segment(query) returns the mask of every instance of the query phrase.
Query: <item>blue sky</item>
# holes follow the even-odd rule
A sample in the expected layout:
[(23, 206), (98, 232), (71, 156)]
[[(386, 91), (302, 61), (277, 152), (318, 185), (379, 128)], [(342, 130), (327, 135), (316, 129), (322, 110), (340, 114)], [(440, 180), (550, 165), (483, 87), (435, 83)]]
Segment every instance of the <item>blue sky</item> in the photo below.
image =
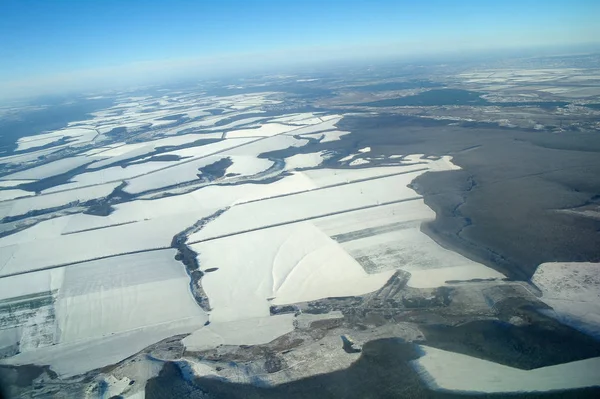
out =
[(295, 57), (317, 61), (328, 58), (350, 56), (366, 51), (365, 56), (440, 52), (594, 42), (600, 40), (600, 1), (510, 0), (504, 1), (482, 0), (429, 1), (379, 0), (199, 0), (195, 1), (113, 0), (1, 0), (0, 9), (0, 92), (4, 84), (9, 92), (34, 83), (49, 90), (95, 78), (123, 78), (144, 75), (159, 77), (167, 69), (183, 74), (191, 71), (218, 70), (225, 64), (229, 66), (287, 63)]

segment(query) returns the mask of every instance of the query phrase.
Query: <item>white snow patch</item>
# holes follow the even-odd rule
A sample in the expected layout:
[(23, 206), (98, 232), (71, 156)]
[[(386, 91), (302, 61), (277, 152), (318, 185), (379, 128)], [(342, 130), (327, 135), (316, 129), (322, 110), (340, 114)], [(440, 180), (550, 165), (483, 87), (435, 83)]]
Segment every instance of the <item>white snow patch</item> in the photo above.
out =
[(600, 358), (594, 358), (530, 370), (522, 370), (461, 354), (425, 346), (419, 346), (424, 352), (424, 356), (411, 362), (422, 378), (432, 389), (463, 392), (500, 393), (535, 392), (543, 392), (598, 386), (598, 370), (600, 370)]
[(43, 191), (43, 194), (83, 187), (88, 187), (100, 184), (111, 183), (119, 183), (124, 180), (139, 176), (143, 176), (148, 174), (165, 168), (165, 163), (159, 162), (147, 162), (138, 164), (130, 165), (124, 168), (120, 166), (116, 166), (89, 172), (80, 173), (72, 178), (69, 183), (50, 188)]
[[(29, 163), (35, 163), (39, 162), (40, 157), (47, 156), (60, 150), (63, 148), (67, 147), (66, 143), (65, 145), (56, 146), (51, 148), (30, 152), (5, 156), (0, 157), (0, 162), (3, 163), (15, 165), (23, 165)], [(6, 176), (1, 179), (6, 179)]]
[(328, 159), (331, 155), (326, 151), (319, 151), (321, 152), (302, 154), (297, 154), (290, 157), (285, 158), (286, 169), (288, 170), (304, 168), (311, 168), (319, 166), (324, 160)]
[(337, 130), (333, 131), (330, 131), (322, 133), (324, 137), (321, 141), (321, 143), (324, 143), (336, 141), (340, 140), (342, 136), (344, 136), (351, 133), (348, 131), (344, 131)]
[(0, 188), (10, 188), (18, 186), (18, 185), (33, 182), (36, 180), (3, 180), (1, 181), (0, 182)]
[(189, 289), (189, 278), (183, 265), (174, 259), (177, 250), (172, 249), (107, 258), (65, 268), (62, 287), (55, 305), (58, 327), (61, 331), (60, 342), (64, 343), (100, 337), (136, 329), (193, 317), (204, 321), (208, 320), (205, 313), (196, 303)]
[(257, 156), (264, 153), (274, 151), (286, 149), (290, 147), (301, 147), (309, 143), (309, 141), (305, 139), (296, 139), (295, 137), (286, 135), (276, 135), (271, 137), (256, 139), (246, 139), (250, 141), (247, 143), (228, 150), (228, 154), (233, 155), (248, 155)]
[(336, 115), (332, 115), (328, 117), (320, 117), (324, 122), (316, 124), (306, 126), (302, 128), (297, 128), (292, 132), (286, 134), (301, 135), (306, 134), (310, 134), (322, 132), (330, 130), (336, 130), (336, 125), (342, 118), (342, 116)]
[(200, 329), (187, 337), (182, 341), (188, 351), (201, 351), (215, 348), (221, 345), (258, 345), (265, 344), (281, 336), (294, 330), (293, 322), (294, 318), (294, 314), (283, 314), (285, 315), (269, 316), (243, 319), (225, 322), (212, 322), (206, 327)]
[(349, 155), (344, 157), (339, 160), (339, 162), (344, 162), (352, 160), (356, 155), (357, 154), (351, 154)]
[(304, 222), (256, 231), (191, 245), (192, 249), (198, 253), (198, 260), (204, 270), (215, 267), (219, 269), (204, 275), (202, 282), (203, 287), (210, 300), (212, 309), (210, 316), (211, 322), (222, 322), (269, 316), (269, 305), (274, 304), (287, 304), (319, 299), (325, 297), (358, 295), (373, 291), (381, 287), (390, 277), (393, 271), (374, 275), (370, 275), (334, 241), (308, 222)]
[(22, 151), (42, 146), (53, 143), (63, 138), (67, 138), (73, 140), (68, 144), (71, 146), (92, 141), (99, 133), (94, 129), (88, 128), (66, 128), (68, 129), (58, 130), (53, 132), (30, 136), (20, 138), (17, 142), (17, 149), (14, 151)]
[(432, 288), (445, 285), (447, 280), (469, 280), (477, 278), (503, 278), (504, 276), (492, 269), (468, 259), (459, 254), (442, 247), (421, 231), (421, 224), (434, 219), (436, 214), (419, 198), (418, 200), (380, 206), (317, 219), (313, 223), (330, 236), (336, 236), (343, 248), (356, 259), (368, 259), (368, 272), (373, 273), (383, 271), (400, 269), (412, 273), (407, 285), (418, 288)]
[(532, 282), (542, 291), (542, 300), (553, 309), (546, 312), (560, 320), (560, 321), (584, 332), (600, 337), (600, 263), (553, 262), (540, 264), (532, 278)]
[(231, 166), (226, 169), (225, 174), (233, 173), (238, 175), (245, 176), (251, 176), (265, 171), (275, 164), (273, 161), (266, 159), (249, 156), (232, 156), (228, 158), (230, 158), (233, 163)]
[(357, 208), (367, 206), (375, 206), (381, 203), (403, 199), (416, 198), (414, 191), (405, 186), (421, 173), (415, 173), (392, 176), (333, 187), (317, 191), (309, 191), (285, 197), (275, 198), (234, 206), (218, 218), (208, 224), (201, 230), (190, 236), (189, 243), (209, 238), (281, 223), (294, 221)]
[(64, 173), (91, 162), (92, 158), (76, 156), (74, 157), (64, 158), (35, 167), (11, 174), (3, 177), (2, 180), (17, 180), (21, 179), (28, 180), (33, 180), (47, 178)]
[[(202, 208), (197, 211), (188, 213), (182, 212), (163, 217), (100, 229), (85, 231), (61, 236), (62, 231), (72, 218), (73, 215), (53, 219), (39, 223), (35, 226), (0, 239), (0, 244), (3, 254), (0, 260), (4, 261), (4, 266), (0, 265), (0, 275), (4, 275), (71, 263), (86, 261), (103, 257), (159, 248), (168, 248), (171, 244), (172, 237), (203, 217), (210, 215), (215, 211)], [(8, 255), (4, 258), (5, 250)]]
[(0, 201), (5, 201), (23, 197), (32, 196), (36, 194), (32, 192), (19, 189), (11, 189), (9, 190), (0, 190)]
[(252, 129), (244, 129), (231, 131), (226, 133), (226, 138), (249, 137), (267, 137), (276, 135), (293, 130), (298, 128), (294, 126), (290, 126), (276, 123), (264, 123), (260, 127)]
[(411, 272), (411, 277), (406, 285), (417, 288), (432, 288), (442, 286), (448, 281), (482, 279), (501, 279), (506, 277), (498, 272), (481, 264), (471, 261), (452, 251), (446, 250), (441, 247), (436, 251), (434, 245), (428, 246), (435, 251), (428, 254), (431, 259), (437, 257), (440, 264), (453, 264), (458, 258), (460, 263), (447, 267), (443, 267), (422, 269), (415, 267), (401, 267), (401, 269)]
[(21, 296), (57, 290), (62, 286), (64, 273), (64, 267), (55, 269), (45, 270), (25, 275), (21, 275), (6, 277), (0, 279), (0, 300), (8, 299)]
[[(59, 207), (76, 202), (83, 202), (108, 196), (119, 184), (118, 182), (108, 184), (98, 185), (66, 191), (56, 192), (42, 195), (30, 196), (14, 200), (6, 201), (0, 204), (0, 218), (23, 215), (31, 211)], [(66, 184), (58, 187), (68, 188)], [(0, 238), (0, 247), (4, 239)]]
[(370, 163), (370, 161), (362, 158), (358, 158), (349, 163), (350, 166), (356, 166)]
[(322, 168), (302, 171), (304, 172), (301, 172), (314, 181), (317, 186), (322, 187), (336, 184), (353, 182), (359, 180), (381, 177), (396, 174), (414, 172), (427, 167), (419, 164), (418, 166), (388, 166), (353, 169), (324, 169)]
[(139, 329), (88, 340), (83, 340), (71, 343), (48, 346), (34, 351), (24, 352), (12, 357), (0, 360), (0, 364), (24, 365), (29, 364), (41, 364), (48, 365), (63, 378), (67, 378), (109, 365), (115, 364), (157, 342), (175, 335), (191, 333), (203, 325), (206, 316), (196, 317), (145, 327)]
[[(225, 140), (220, 142), (210, 144), (200, 147), (202, 149), (188, 149), (189, 153), (198, 154), (202, 151), (202, 156), (195, 159), (187, 159), (178, 163), (162, 167), (152, 173), (146, 173), (128, 181), (128, 185), (124, 190), (130, 193), (138, 193), (150, 190), (154, 190), (196, 180), (198, 180), (200, 173), (198, 169), (211, 164), (232, 155), (232, 153), (222, 153), (227, 149), (244, 143), (237, 140)], [(180, 150), (164, 154), (176, 153), (180, 156), (186, 150)], [(257, 159), (253, 166), (262, 165), (262, 161)], [(247, 155), (243, 153), (239, 155)]]

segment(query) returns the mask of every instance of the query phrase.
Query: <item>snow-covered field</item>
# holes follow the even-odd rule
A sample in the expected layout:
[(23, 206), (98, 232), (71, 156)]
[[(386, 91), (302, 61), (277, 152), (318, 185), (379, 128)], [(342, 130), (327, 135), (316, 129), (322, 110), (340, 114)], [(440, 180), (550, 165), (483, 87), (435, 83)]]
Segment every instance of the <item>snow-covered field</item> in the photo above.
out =
[(28, 196), (34, 195), (34, 193), (32, 192), (19, 189), (10, 189), (8, 190), (0, 190), (0, 201), (5, 201)]
[(225, 235), (238, 233), (264, 227), (325, 216), (334, 213), (341, 212), (378, 205), (390, 202), (413, 199), (418, 197), (414, 191), (406, 187), (418, 174), (394, 175), (377, 179), (360, 181), (353, 183), (338, 185), (320, 190), (314, 190), (285, 197), (268, 199), (261, 201), (238, 205), (230, 209), (214, 221), (198, 232), (190, 236), (189, 241), (194, 242), (205, 240)]
[[(119, 96), (112, 107), (94, 112), (85, 120), (71, 122), (66, 128), (19, 139), (17, 151), (25, 153), (0, 157), (0, 163), (12, 166), (0, 180), (0, 216), (8, 224), (0, 238), (0, 300), (19, 305), (10, 317), (0, 317), (0, 348), (19, 348), (0, 363), (48, 365), (63, 378), (117, 363), (164, 339), (180, 334), (189, 334), (182, 342), (192, 352), (232, 345), (263, 345), (310, 323), (313, 318), (344, 317), (340, 312), (333, 315), (287, 314), (271, 315), (271, 307), (336, 297), (361, 296), (381, 289), (399, 269), (409, 273), (408, 288), (429, 291), (457, 280), (503, 279), (503, 274), (440, 246), (420, 229), (436, 215), (408, 185), (423, 173), (458, 169), (451, 157), (429, 158), (421, 154), (378, 155), (376, 145), (338, 151), (318, 144), (346, 139), (350, 133), (336, 127), (344, 115), (309, 112), (277, 111), (281, 100), (277, 93), (255, 93), (218, 97), (177, 92), (158, 96)], [(556, 376), (567, 372), (570, 387), (590, 386), (592, 369), (599, 367), (598, 358), (525, 372), (493, 363), (423, 346), (424, 355), (413, 364), (434, 389), (505, 392), (566, 387)], [(543, 264), (532, 279), (556, 317), (588, 332), (600, 323), (598, 264)], [(346, 368), (361, 355), (345, 353), (325, 358), (323, 365), (301, 365), (289, 374), (297, 379), (328, 367)], [(130, 379), (112, 376), (104, 382), (110, 395), (126, 392)], [(203, 277), (192, 283), (181, 254), (195, 257)], [(311, 349), (339, 347), (338, 338), (327, 336)], [(190, 371), (215, 373), (207, 364), (189, 364)], [(155, 364), (147, 363), (141, 382), (158, 372)], [(44, 184), (37, 195), (21, 184), (39, 181)], [(288, 361), (298, 363), (301, 350), (284, 354)], [(481, 377), (469, 390), (464, 375)], [(59, 160), (51, 153), (59, 149), (69, 155)], [(279, 381), (284, 376), (265, 376), (264, 381)], [(381, 336), (394, 336), (392, 326)], [(201, 290), (207, 298), (194, 298)], [(198, 306), (206, 299), (210, 306)]]
[[(227, 322), (241, 319), (269, 316), (269, 304), (286, 304), (319, 299), (331, 296), (346, 296), (363, 294), (378, 289), (390, 278), (394, 271), (388, 271), (375, 275), (368, 275), (361, 266), (334, 241), (309, 222), (303, 222), (261, 230), (191, 245), (192, 249), (198, 253), (198, 260), (202, 269), (218, 268), (218, 270), (208, 273), (203, 277), (202, 284), (211, 301), (212, 311), (209, 316), (212, 322)], [(235, 251), (227, 250), (235, 247)]]
[(286, 314), (277, 316), (267, 316), (255, 318), (243, 318), (235, 321), (217, 322), (213, 322), (209, 325), (196, 331), (184, 339), (183, 343), (188, 351), (198, 351), (216, 348), (221, 345), (257, 345), (267, 343), (289, 332), (293, 331), (295, 318), (294, 314)]
[(19, 172), (8, 175), (1, 178), (3, 180), (35, 180), (42, 179), (65, 173), (82, 166), (91, 163), (93, 159), (82, 157), (71, 157), (58, 160)]
[(532, 282), (542, 291), (542, 300), (553, 309), (546, 312), (562, 322), (582, 331), (600, 338), (600, 263), (573, 263), (575, 262), (565, 263), (556, 262), (540, 264), (532, 278)]
[(55, 304), (61, 344), (133, 330), (155, 324), (167, 323), (192, 317), (203, 318), (202, 324), (206, 320), (204, 311), (198, 307), (189, 289), (189, 279), (182, 264), (174, 259), (176, 251), (171, 249), (103, 259), (65, 268), (62, 285)]
[(286, 169), (292, 169), (313, 168), (321, 165), (323, 161), (329, 157), (328, 153), (324, 151), (320, 151), (322, 152), (303, 154), (297, 154), (287, 158), (285, 160)]
[[(30, 196), (8, 201), (0, 202), (0, 218), (18, 216), (26, 214), (31, 211), (47, 209), (65, 206), (69, 204), (91, 200), (108, 196), (119, 184), (119, 181), (115, 183), (101, 184), (79, 188), (67, 191), (49, 192), (42, 195)], [(0, 245), (2, 245), (2, 240), (0, 240)], [(59, 186), (66, 188), (65, 186)]]
[(600, 358), (594, 358), (530, 370), (522, 370), (461, 354), (421, 345), (423, 356), (413, 362), (413, 367), (420, 373), (421, 377), (432, 389), (446, 391), (481, 393), (507, 393), (530, 392), (543, 392), (598, 386), (598, 370), (600, 370)]
[[(0, 279), (0, 290), (3, 299), (46, 292), (54, 292), (50, 315), (54, 315), (51, 324), (46, 327), (53, 340), (46, 345), (25, 347), (27, 328), (21, 328), (20, 345), (21, 354), (5, 361), (11, 364), (22, 364), (43, 359), (57, 371), (69, 374), (69, 370), (86, 371), (92, 365), (113, 361), (115, 357), (134, 353), (158, 339), (166, 338), (172, 335), (173, 330), (190, 332), (203, 326), (207, 319), (205, 312), (199, 308), (189, 290), (189, 279), (183, 265), (174, 259), (176, 251), (171, 249), (109, 258), (71, 266)], [(87, 353), (82, 360), (73, 361), (78, 354)], [(98, 359), (90, 360), (95, 355)], [(76, 347), (76, 352), (70, 353)], [(135, 343), (138, 338), (141, 342)]]
[(227, 138), (254, 137), (267, 137), (272, 136), (293, 130), (298, 128), (286, 125), (274, 123), (267, 123), (255, 128), (242, 129), (230, 131), (225, 134)]
[(361, 259), (363, 266), (370, 273), (400, 269), (411, 273), (408, 285), (417, 288), (431, 288), (445, 285), (446, 281), (497, 278), (503, 278), (503, 274), (442, 247), (421, 231), (420, 227), (422, 223), (432, 220), (436, 215), (419, 199), (412, 201), (398, 203), (315, 219), (314, 224), (328, 235), (336, 239), (345, 250), (356, 259)]
[(49, 133), (32, 136), (24, 137), (18, 140), (17, 144), (18, 146), (16, 151), (22, 151), (44, 146), (66, 139), (70, 146), (82, 144), (92, 141), (99, 133), (92, 127), (78, 127), (76, 128), (69, 128)]

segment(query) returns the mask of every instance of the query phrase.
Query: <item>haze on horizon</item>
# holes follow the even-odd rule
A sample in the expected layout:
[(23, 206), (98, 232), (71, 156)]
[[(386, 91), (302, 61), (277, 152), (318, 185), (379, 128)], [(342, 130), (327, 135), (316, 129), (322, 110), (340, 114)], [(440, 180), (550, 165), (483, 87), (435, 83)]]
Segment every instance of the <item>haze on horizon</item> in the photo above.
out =
[(600, 14), (600, 3), (592, 0), (556, 1), (508, 0), (494, 3), (469, 0), (451, 2), (431, 0), (418, 3), (404, 0), (286, 1), (267, 0), (181, 1), (106, 1), (88, 2), (69, 0), (54, 2), (32, 0), (4, 3), (0, 16), (0, 96), (1, 100), (48, 94), (60, 94), (71, 90), (110, 89), (129, 85), (154, 83), (189, 77), (209, 77), (223, 74), (249, 72), (267, 68), (296, 66), (341, 60), (373, 60), (389, 57), (408, 57), (447, 54), (460, 55), (468, 52), (557, 47), (579, 51), (583, 45), (598, 46), (600, 29), (595, 17)]

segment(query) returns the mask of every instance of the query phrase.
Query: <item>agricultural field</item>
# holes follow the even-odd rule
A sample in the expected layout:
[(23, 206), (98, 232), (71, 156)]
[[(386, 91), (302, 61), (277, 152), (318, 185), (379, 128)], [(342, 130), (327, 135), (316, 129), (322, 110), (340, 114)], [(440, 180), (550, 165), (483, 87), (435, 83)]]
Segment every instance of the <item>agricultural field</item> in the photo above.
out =
[[(427, 81), (416, 75), (398, 83), (386, 78), (342, 83), (334, 74), (322, 82), (312, 77), (268, 78), (256, 85), (152, 90), (111, 95), (110, 103), (61, 128), (19, 137), (0, 153), (0, 377), (11, 395), (52, 397), (59, 391), (72, 397), (176, 397), (178, 391), (210, 397), (319, 397), (318, 387), (329, 384), (333, 397), (359, 397), (366, 392), (388, 395), (418, 395), (522, 394), (560, 391), (573, 397), (597, 396), (600, 383), (600, 300), (598, 217), (600, 135), (591, 129), (598, 112), (584, 107), (599, 97), (597, 72), (568, 68), (491, 70), (481, 67), (466, 71), (449, 71), (445, 82), (435, 70)], [(555, 113), (583, 112), (587, 116), (572, 130), (549, 121)], [(498, 115), (503, 106), (509, 113), (530, 112), (530, 116), (503, 122)], [(314, 97), (298, 94), (298, 85), (315, 90)], [(551, 112), (538, 103), (542, 102), (554, 102)]]

